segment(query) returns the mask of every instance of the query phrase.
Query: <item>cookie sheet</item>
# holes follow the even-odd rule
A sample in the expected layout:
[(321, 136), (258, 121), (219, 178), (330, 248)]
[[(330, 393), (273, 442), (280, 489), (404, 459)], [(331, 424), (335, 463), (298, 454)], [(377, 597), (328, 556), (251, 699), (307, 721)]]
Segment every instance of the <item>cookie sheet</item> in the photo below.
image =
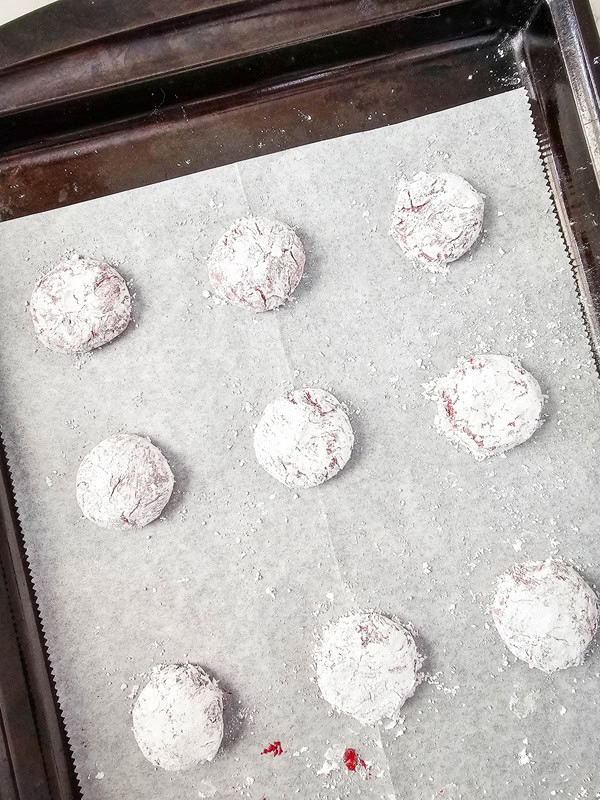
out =
[[(405, 123), (327, 141), (0, 225), (0, 412), (27, 546), (59, 694), (85, 800), (236, 798), (387, 799), (600, 797), (599, 653), (594, 649), (583, 666), (547, 677), (514, 660), (495, 633), (488, 609), (496, 575), (518, 560), (561, 556), (573, 563), (593, 585), (600, 579), (599, 437), (600, 391), (567, 257), (553, 213), (523, 89)], [(311, 653), (320, 627), (353, 608), (377, 609), (413, 625), (426, 658), (424, 680), (394, 728), (369, 729), (331, 711), (317, 690)], [(547, 392), (547, 421), (531, 441), (504, 456), (478, 463), (440, 437), (433, 426), (434, 405), (424, 397), (422, 385), (452, 368), (458, 357), (484, 351), (516, 355)], [(216, 761), (181, 774), (158, 771), (141, 756), (130, 730), (132, 701), (154, 663), (195, 661), (216, 676), (226, 692), (226, 740)], [(133, 291), (135, 323), (113, 343), (79, 360), (52, 353), (35, 343), (27, 305), (36, 276), (72, 251), (107, 260), (119, 268)], [(264, 406), (282, 392), (321, 385), (347, 404), (357, 439), (353, 459), (337, 478), (318, 488), (295, 493), (270, 478), (255, 462), (251, 435)], [(105, 531), (82, 519), (75, 500), (75, 475), (82, 456), (103, 438), (120, 431), (147, 435), (164, 451), (176, 476), (176, 489), (162, 519), (138, 532)], [(486, 196), (485, 234), (469, 256), (452, 265), (446, 277), (434, 276), (406, 262), (388, 234), (397, 178), (423, 170), (459, 172)], [(215, 302), (207, 279), (206, 258), (221, 232), (238, 216), (250, 213), (278, 217), (296, 228), (307, 249), (307, 272), (291, 303), (277, 311), (258, 315)], [(339, 758), (351, 746), (370, 765), (368, 772), (349, 772)], [(282, 756), (260, 753), (275, 739), (282, 742)]]

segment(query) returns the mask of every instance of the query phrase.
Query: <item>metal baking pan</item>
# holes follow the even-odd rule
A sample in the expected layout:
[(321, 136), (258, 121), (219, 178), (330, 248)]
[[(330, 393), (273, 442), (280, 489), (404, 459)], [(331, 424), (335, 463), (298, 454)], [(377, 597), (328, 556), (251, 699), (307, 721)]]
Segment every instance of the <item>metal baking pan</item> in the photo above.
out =
[[(170, 3), (136, 0), (124, 5), (116, 0), (65, 0), (0, 29), (0, 219), (7, 220), (311, 142), (407, 120), (522, 86), (528, 90), (540, 150), (571, 259), (594, 353), (600, 364), (600, 231), (595, 216), (600, 207), (599, 170), (598, 67), (600, 44), (591, 12), (585, 0), (502, 2), (495, 0), (360, 0), (321, 4), (305, 0), (174, 0)], [(81, 796), (59, 706), (23, 542), (5, 450), (0, 445), (0, 623), (3, 645), (0, 649), (0, 797), (4, 800), (70, 800)], [(317, 112), (305, 120), (296, 112), (299, 97)]]

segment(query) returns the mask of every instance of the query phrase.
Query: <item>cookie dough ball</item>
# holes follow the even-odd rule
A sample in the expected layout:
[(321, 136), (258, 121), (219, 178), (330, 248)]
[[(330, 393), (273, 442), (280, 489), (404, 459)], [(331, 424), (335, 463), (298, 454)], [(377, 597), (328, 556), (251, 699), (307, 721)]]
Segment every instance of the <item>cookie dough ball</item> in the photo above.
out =
[(258, 462), (270, 475), (290, 487), (305, 488), (316, 486), (335, 476), (349, 460), (354, 442), (354, 436), (348, 416), (335, 397), (321, 389), (296, 390), (288, 396), (279, 398), (267, 406), (257, 426), (254, 437), (255, 454)]
[(283, 304), (291, 295), (299, 284), (305, 266), (305, 253), (302, 243), (294, 231), (282, 222), (261, 217), (247, 217), (236, 221), (217, 243), (209, 259), (209, 277), (217, 295), (231, 303), (257, 312), (271, 310)]
[(88, 258), (74, 256), (49, 272), (39, 277), (32, 294), (30, 306), (35, 333), (40, 342), (50, 350), (70, 354), (84, 353), (108, 343), (124, 331), (130, 321), (131, 311), (131, 298), (125, 281), (114, 268), (105, 263)]
[(600, 611), (597, 597), (591, 588), (572, 567), (558, 560), (550, 559), (543, 562), (529, 562), (517, 564), (498, 579), (498, 586), (492, 609), (492, 614), (498, 633), (508, 648), (515, 656), (528, 664), (547, 673), (581, 664), (586, 650), (595, 635), (599, 623)]
[(176, 771), (189, 769), (202, 762), (212, 761), (219, 749), (223, 736), (223, 695), (216, 682), (199, 667), (189, 664), (162, 665), (154, 668), (149, 681), (140, 693), (133, 707), (133, 732), (138, 745), (143, 754), (153, 765), (169, 771)]
[(544, 398), (538, 382), (514, 360), (504, 355), (486, 354), (462, 359), (448, 375), (434, 382), (430, 387), (431, 397), (437, 401), (436, 427), (452, 441), (463, 446), (478, 460), (513, 448), (529, 439), (541, 424)]
[(405, 180), (401, 182), (391, 224), (390, 234), (408, 258), (426, 267), (433, 272), (444, 272), (448, 262), (453, 262), (469, 251), (481, 233), (483, 221), (484, 203), (482, 196), (462, 177), (450, 173), (428, 174), (421, 172), (416, 175), (412, 181)]
[(174, 483), (173, 474), (164, 456), (147, 438), (128, 434), (119, 434), (104, 440), (90, 451), (81, 462), (77, 475), (76, 484), (77, 501), (84, 516), (101, 527), (122, 530), (144, 527), (160, 515), (170, 498)]
[(419, 672), (422, 662), (413, 637), (408, 630), (398, 623), (378, 613), (361, 612), (344, 616), (324, 631), (322, 641), (316, 652), (317, 681), (323, 698), (337, 710), (350, 715), (363, 724), (374, 724), (384, 719), (397, 720), (401, 708), (407, 699), (412, 696), (419, 682)]

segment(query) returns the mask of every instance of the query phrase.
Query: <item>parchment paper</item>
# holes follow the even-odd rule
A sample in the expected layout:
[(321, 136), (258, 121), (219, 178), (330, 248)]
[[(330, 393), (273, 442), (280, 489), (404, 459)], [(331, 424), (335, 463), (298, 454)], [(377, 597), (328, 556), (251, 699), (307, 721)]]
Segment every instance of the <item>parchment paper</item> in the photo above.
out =
[[(5, 224), (0, 227), (1, 419), (58, 689), (86, 800), (229, 798), (371, 798), (428, 800), (433, 797), (501, 800), (600, 797), (599, 652), (592, 652), (583, 666), (548, 677), (514, 660), (497, 636), (487, 609), (497, 575), (516, 561), (558, 555), (572, 561), (592, 584), (600, 578), (598, 441), (600, 393), (568, 261), (551, 207), (523, 90), (394, 126), (312, 145)], [(351, 719), (333, 714), (318, 694), (311, 657), (320, 626), (355, 607), (380, 610), (416, 627), (428, 677), (405, 707), (405, 722), (390, 730), (365, 729)], [(452, 369), (458, 357), (482, 351), (514, 354), (537, 377), (548, 396), (548, 420), (531, 441), (506, 455), (478, 464), (433, 430), (434, 405), (423, 396), (422, 384)], [(200, 663), (226, 688), (227, 736), (215, 762), (179, 775), (156, 770), (141, 756), (130, 730), (132, 697), (152, 664), (186, 660)], [(26, 306), (36, 275), (72, 251), (110, 260), (132, 284), (136, 324), (112, 344), (78, 361), (37, 346)], [(319, 488), (294, 493), (270, 478), (255, 462), (251, 434), (264, 406), (287, 389), (313, 385), (328, 388), (349, 407), (358, 442), (351, 463), (337, 478)], [(296, 227), (308, 251), (307, 274), (291, 303), (277, 312), (257, 315), (207, 299), (206, 256), (231, 220), (248, 212), (278, 217)], [(455, 171), (487, 196), (484, 239), (444, 277), (435, 277), (407, 263), (387, 233), (397, 177), (424, 169)], [(148, 435), (166, 453), (176, 476), (176, 491), (161, 520), (137, 533), (106, 531), (81, 518), (73, 491), (78, 462), (93, 445), (120, 430)], [(371, 766), (367, 778), (342, 767), (319, 775), (329, 748), (354, 747)], [(275, 758), (260, 751), (278, 739), (286, 752)]]

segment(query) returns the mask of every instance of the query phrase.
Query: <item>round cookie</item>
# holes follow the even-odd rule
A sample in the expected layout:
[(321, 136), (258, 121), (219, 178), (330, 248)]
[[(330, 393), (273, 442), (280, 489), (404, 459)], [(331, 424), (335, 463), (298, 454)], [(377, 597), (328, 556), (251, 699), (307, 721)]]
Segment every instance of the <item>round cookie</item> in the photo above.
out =
[(420, 171), (411, 181), (404, 180), (400, 183), (398, 196), (392, 217), (390, 234), (408, 258), (426, 267), (433, 272), (445, 272), (447, 263), (457, 260), (471, 248), (481, 233), (483, 223), (484, 203), (482, 196), (462, 177), (450, 173), (428, 174)]
[(419, 672), (423, 659), (419, 654), (413, 637), (407, 629), (393, 620), (378, 613), (359, 612), (344, 616), (325, 630), (316, 654), (317, 681), (323, 698), (337, 710), (350, 715), (363, 724), (374, 724), (384, 719), (397, 720), (401, 708), (407, 699), (412, 696), (419, 682)]
[(30, 306), (35, 334), (42, 344), (53, 351), (70, 354), (84, 353), (108, 343), (126, 329), (131, 317), (131, 297), (124, 279), (114, 268), (103, 262), (78, 256), (73, 256), (55, 268), (39, 277), (32, 294)]
[(258, 312), (270, 310), (282, 305), (291, 295), (299, 284), (305, 266), (305, 253), (302, 243), (292, 228), (282, 222), (261, 217), (248, 217), (237, 220), (216, 244), (209, 259), (209, 277), (216, 294), (231, 303)]
[(597, 630), (600, 617), (600, 608), (596, 594), (572, 567), (556, 559), (549, 559), (542, 562), (528, 562), (517, 564), (499, 578), (492, 610), (493, 619), (500, 636), (510, 651), (518, 658), (546, 673), (581, 664), (585, 653)]
[(305, 488), (316, 486), (335, 476), (349, 460), (354, 442), (354, 436), (348, 416), (336, 398), (326, 391), (314, 388), (294, 391), (290, 395), (279, 398), (267, 406), (255, 430), (254, 441), (256, 457), (259, 463), (270, 475), (290, 487)]
[(176, 771), (189, 769), (202, 762), (212, 761), (219, 749), (223, 736), (223, 694), (217, 683), (199, 667), (188, 664), (161, 665), (153, 669), (149, 681), (139, 694), (132, 711), (134, 737), (142, 753), (153, 765), (169, 771)]
[(541, 424), (544, 398), (537, 380), (514, 360), (504, 355), (485, 354), (462, 359), (449, 374), (430, 385), (430, 396), (437, 401), (436, 428), (454, 442), (464, 447), (478, 460), (506, 451), (527, 441)]
[(77, 501), (84, 516), (101, 527), (122, 530), (143, 527), (158, 517), (166, 505), (172, 493), (174, 482), (173, 474), (164, 456), (147, 438), (128, 434), (118, 434), (104, 440), (90, 451), (83, 459), (78, 470), (76, 482)]

